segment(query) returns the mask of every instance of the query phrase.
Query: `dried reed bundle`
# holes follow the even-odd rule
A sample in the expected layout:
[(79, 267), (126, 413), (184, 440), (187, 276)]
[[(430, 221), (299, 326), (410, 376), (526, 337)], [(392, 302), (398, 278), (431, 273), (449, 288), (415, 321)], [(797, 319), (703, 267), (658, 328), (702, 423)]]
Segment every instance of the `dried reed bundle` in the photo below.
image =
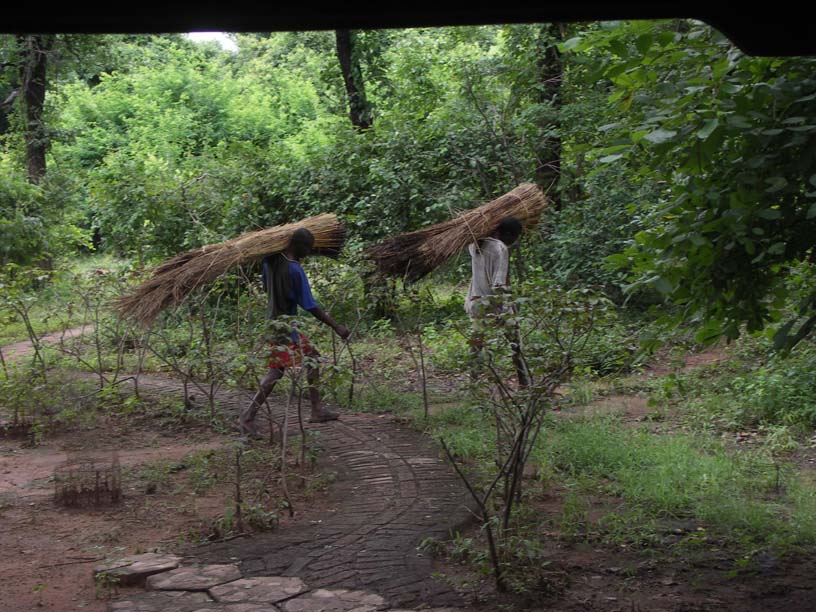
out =
[(294, 231), (300, 228), (307, 228), (315, 237), (314, 253), (334, 257), (338, 256), (345, 241), (346, 230), (335, 214), (321, 214), (302, 221), (248, 233), (222, 243), (200, 247), (180, 254), (158, 265), (150, 277), (129, 294), (116, 299), (114, 309), (122, 316), (131, 317), (144, 326), (148, 326), (162, 310), (176, 305), (197, 288), (213, 281), (232, 267), (262, 260), (265, 256), (285, 250)]
[(462, 250), (469, 244), (493, 234), (499, 221), (506, 216), (513, 216), (519, 219), (526, 230), (535, 226), (548, 201), (541, 189), (533, 183), (524, 183), (505, 195), (469, 211), (451, 220), (412, 232), (393, 237), (368, 249), (365, 254), (376, 263), (378, 271), (384, 275), (402, 277), (410, 281), (415, 281), (425, 276)]

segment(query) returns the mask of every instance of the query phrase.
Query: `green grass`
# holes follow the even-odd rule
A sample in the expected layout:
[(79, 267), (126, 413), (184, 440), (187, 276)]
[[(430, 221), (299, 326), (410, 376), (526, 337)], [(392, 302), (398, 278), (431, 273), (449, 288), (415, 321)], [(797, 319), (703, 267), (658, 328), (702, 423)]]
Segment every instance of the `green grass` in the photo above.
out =
[(424, 426), (430, 435), (436, 439), (443, 438), (446, 444), (453, 454), (458, 458), (479, 464), (489, 463), (494, 455), (494, 431), (490, 426), (490, 422), (478, 407), (463, 404), (460, 406), (451, 408), (430, 417), (427, 423), (423, 422), (421, 413), (415, 412), (412, 416), (416, 426)]
[(184, 464), (166, 459), (156, 459), (140, 465), (136, 468), (126, 470), (126, 474), (138, 480), (148, 492), (153, 493), (160, 489), (165, 487), (170, 481), (173, 473), (177, 471)]
[(374, 386), (370, 385), (357, 385), (355, 391), (353, 410), (364, 412), (381, 413), (394, 413), (398, 414), (417, 409), (422, 406), (422, 398), (421, 393), (400, 391), (385, 385)]
[[(610, 417), (594, 417), (581, 420), (549, 420), (531, 460), (539, 465), (539, 473), (545, 487), (556, 483), (567, 490), (563, 517), (557, 521), (565, 532), (592, 531), (614, 540), (624, 537), (653, 542), (660, 531), (677, 520), (699, 525), (738, 546), (773, 546), (808, 545), (816, 543), (816, 483), (805, 479), (791, 467), (780, 464), (766, 453), (733, 451), (712, 434), (655, 434), (647, 430), (633, 429)], [(488, 472), (492, 469), (494, 438), (491, 422), (478, 408), (462, 405), (431, 418), (426, 428), (434, 438), (443, 437), (457, 458), (476, 465)], [(591, 498), (613, 499), (608, 513), (590, 527), (584, 523)]]
[(816, 489), (792, 472), (783, 470), (780, 491), (776, 490), (777, 471), (774, 462), (764, 455), (729, 451), (718, 439), (702, 435), (655, 435), (646, 431), (628, 429), (613, 419), (595, 419), (561, 423), (543, 439), (537, 459), (550, 468), (551, 478), (591, 479), (607, 493), (618, 497), (643, 519), (689, 519), (700, 522), (736, 540), (745, 539), (762, 544), (816, 544)]
[(47, 381), (43, 380), (39, 372), (19, 364), (9, 368), (9, 378), (5, 379), (5, 374), (0, 374), (0, 420), (12, 419), (15, 414), (22, 420), (35, 419), (52, 423), (61, 430), (66, 428), (91, 426), (95, 422), (98, 396), (92, 383), (75, 380), (59, 371), (50, 371)]

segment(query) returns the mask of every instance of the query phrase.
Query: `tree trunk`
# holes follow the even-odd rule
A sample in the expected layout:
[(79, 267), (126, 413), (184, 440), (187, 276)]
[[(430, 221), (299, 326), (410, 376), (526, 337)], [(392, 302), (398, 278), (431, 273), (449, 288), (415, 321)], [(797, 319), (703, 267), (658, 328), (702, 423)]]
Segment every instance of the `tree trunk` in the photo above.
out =
[(54, 44), (54, 35), (18, 35), (18, 43), (21, 51), (20, 82), (21, 99), (25, 124), (24, 128), (28, 178), (31, 183), (39, 183), (46, 171), (46, 154), (48, 147), (48, 140), (43, 119), (43, 114), (47, 85), (47, 65), (48, 55)]
[(561, 87), (563, 76), (563, 61), (556, 45), (564, 39), (564, 25), (557, 23), (542, 24), (539, 34), (540, 50), (537, 63), (540, 87), (539, 100), (541, 104), (549, 104), (554, 111), (556, 135), (542, 140), (537, 148), (536, 154), (539, 164), (536, 170), (535, 181), (548, 195), (553, 202), (556, 210), (561, 210), (561, 196), (558, 185), (561, 169), (561, 152), (562, 146), (559, 114), (562, 102)]
[(356, 45), (356, 36), (350, 29), (336, 30), (336, 49), (346, 89), (349, 105), (349, 116), (352, 124), (360, 130), (370, 128), (372, 124), (371, 108), (366, 98), (364, 85)]

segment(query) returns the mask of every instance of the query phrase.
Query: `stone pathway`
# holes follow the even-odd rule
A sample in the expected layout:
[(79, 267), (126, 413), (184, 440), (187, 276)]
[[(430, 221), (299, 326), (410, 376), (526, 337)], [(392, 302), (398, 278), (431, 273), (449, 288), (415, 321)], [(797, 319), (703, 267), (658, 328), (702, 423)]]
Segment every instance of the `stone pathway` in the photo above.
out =
[[(471, 522), (475, 510), (471, 498), (453, 470), (440, 456), (438, 446), (426, 437), (397, 423), (389, 416), (343, 415), (340, 421), (308, 425), (310, 430), (317, 433), (317, 442), (323, 450), (320, 461), (337, 475), (328, 493), (328, 511), (318, 524), (286, 527), (274, 532), (207, 546), (196, 551), (196, 559), (211, 564), (237, 564), (245, 577), (279, 576), (300, 578), (313, 587), (371, 591), (383, 597), (390, 605), (413, 606), (421, 604), (440, 606), (462, 606), (462, 599), (447, 584), (432, 577), (432, 560), (416, 549), (424, 538), (446, 539)], [(140, 389), (147, 393), (179, 393), (179, 382), (154, 375), (140, 378)], [(248, 401), (248, 394), (228, 389), (218, 395), (218, 406), (232, 416)], [(278, 420), (284, 407), (275, 404), (273, 411)]]
[(299, 576), (314, 586), (372, 590), (396, 605), (415, 605), (419, 602), (436, 605), (461, 605), (458, 597), (447, 585), (432, 578), (431, 558), (415, 549), (423, 539), (429, 537), (444, 539), (467, 524), (472, 516), (468, 510), (470, 499), (452, 469), (439, 459), (436, 447), (415, 433), (401, 428), (389, 420), (346, 415), (341, 421), (318, 426), (320, 444), (326, 449), (322, 458), (340, 473), (330, 492), (332, 509), (319, 524), (276, 532), (207, 547), (200, 556), (210, 562), (227, 562), (238, 559), (245, 574)]
[[(210, 611), (233, 612), (376, 612), (382, 610), (397, 612), (415, 612), (410, 610), (391, 608), (383, 597), (367, 591), (344, 589), (313, 589), (298, 578), (275, 576), (242, 579), (236, 565), (189, 565), (167, 570), (161, 573), (152, 573), (154, 567), (178, 565), (176, 556), (163, 558), (154, 554), (147, 554), (105, 564), (94, 569), (97, 578), (114, 576), (131, 584), (146, 583), (147, 593), (110, 603), (109, 612), (199, 612)], [(428, 612), (454, 612), (451, 608), (422, 609)]]

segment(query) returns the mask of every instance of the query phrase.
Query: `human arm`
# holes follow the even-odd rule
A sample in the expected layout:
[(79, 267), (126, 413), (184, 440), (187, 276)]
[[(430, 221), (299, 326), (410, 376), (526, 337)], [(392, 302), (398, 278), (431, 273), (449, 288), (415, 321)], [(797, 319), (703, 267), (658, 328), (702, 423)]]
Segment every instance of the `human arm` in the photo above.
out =
[(325, 311), (321, 308), (313, 298), (308, 280), (300, 266), (297, 266), (293, 279), (293, 285), (295, 300), (299, 306), (310, 313), (317, 319), (331, 328), (342, 338), (346, 339), (350, 334), (349, 330), (343, 325), (339, 324)]
[(486, 260), (487, 273), (490, 285), (493, 290), (494, 294), (503, 293), (509, 289), (509, 250), (505, 244), (497, 240), (492, 245)]
[(347, 339), (351, 333), (346, 326), (338, 323), (328, 313), (318, 306), (315, 307), (307, 311), (314, 316), (314, 317), (331, 328), (343, 339)]

